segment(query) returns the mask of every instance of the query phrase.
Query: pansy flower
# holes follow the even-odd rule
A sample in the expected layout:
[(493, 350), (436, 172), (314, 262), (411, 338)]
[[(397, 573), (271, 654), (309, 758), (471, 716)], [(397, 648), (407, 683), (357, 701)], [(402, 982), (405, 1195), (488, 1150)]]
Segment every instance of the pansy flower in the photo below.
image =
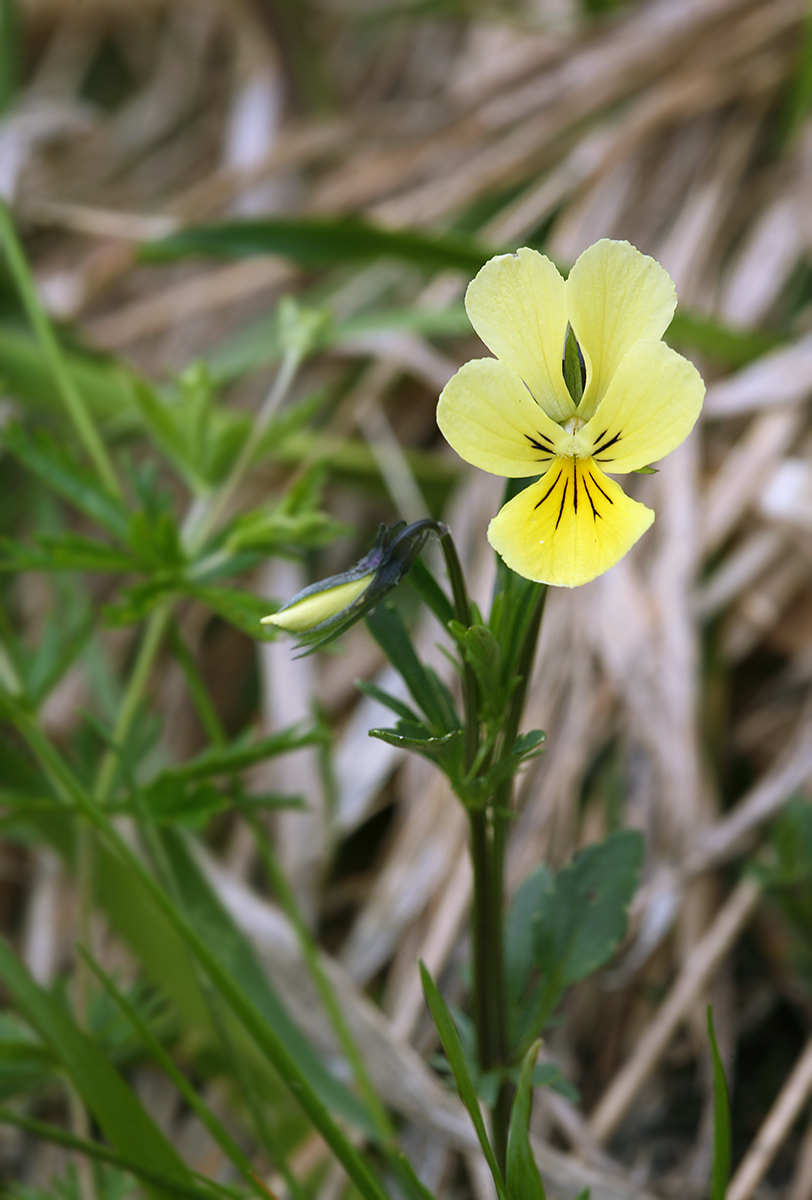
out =
[(653, 523), (653, 511), (628, 497), (610, 475), (638, 471), (663, 457), (685, 439), (698, 417), (705, 387), (695, 367), (661, 341), (676, 306), (675, 287), (663, 267), (627, 243), (603, 239), (581, 254), (565, 282), (550, 259), (529, 248), (490, 259), (467, 288), (466, 309), (476, 332), (496, 357), (467, 362), (451, 379), (441, 394), (436, 418), (443, 435), (462, 458), (488, 472), (509, 477), (541, 476), (506, 504), (489, 525), (488, 539), (509, 567), (529, 579), (569, 587), (586, 583), (614, 565)]

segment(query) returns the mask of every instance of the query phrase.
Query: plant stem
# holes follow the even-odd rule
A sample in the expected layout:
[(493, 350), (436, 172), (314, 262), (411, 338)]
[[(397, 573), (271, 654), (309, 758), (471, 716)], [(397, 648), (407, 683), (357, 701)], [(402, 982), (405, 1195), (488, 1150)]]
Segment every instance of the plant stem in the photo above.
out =
[(229, 505), (252, 462), (260, 442), (267, 428), (289, 391), (301, 362), (301, 352), (297, 349), (290, 349), (285, 353), (271, 389), (256, 416), (250, 430), (228, 475), (216, 493), (202, 497), (192, 505), (184, 523), (183, 538), (189, 551), (194, 552), (202, 546)]
[(58, 390), (79, 437), (103, 485), (112, 496), (121, 498), (121, 488), (106, 448), (65, 364), (56, 339), (39, 300), (29, 268), (14, 229), (13, 223), (6, 205), (0, 200), (0, 241), (26, 313), (54, 378)]
[[(471, 830), (471, 848), (474, 879), (473, 936), (474, 1010), (478, 1044), (479, 1064), (483, 1073), (505, 1067), (507, 1063), (507, 1027), (505, 997), (502, 904), (503, 838), (497, 841), (493, 820), (486, 809), (470, 809), (469, 813)], [(507, 1106), (503, 1097), (504, 1088), (500, 1086), (498, 1097), (491, 1114), (494, 1152), (501, 1171), (505, 1170), (509, 1116), (509, 1096)]]
[[(482, 808), (469, 810), (474, 881), (473, 931), (474, 1005), (481, 1071), (502, 1070), (510, 1066), (509, 1053), (503, 932), (504, 924), (504, 870), (506, 839), (511, 804), (512, 780), (508, 780), (497, 788), (489, 804)], [(548, 588), (542, 586), (536, 594), (516, 664), (519, 681), (512, 694), (500, 739), (500, 755), (508, 755), (517, 737), (526, 698)], [(491, 1131), (496, 1159), (503, 1173), (506, 1166), (507, 1142), (513, 1091), (513, 1085), (503, 1075), (491, 1114)]]

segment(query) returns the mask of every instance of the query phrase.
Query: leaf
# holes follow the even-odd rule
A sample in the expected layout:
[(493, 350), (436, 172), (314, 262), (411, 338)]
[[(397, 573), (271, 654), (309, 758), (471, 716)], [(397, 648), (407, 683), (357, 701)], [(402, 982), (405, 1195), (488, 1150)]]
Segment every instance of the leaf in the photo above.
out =
[(135, 813), (144, 812), (158, 825), (180, 824), (192, 828), (201, 828), (214, 814), (230, 807), (229, 801), (209, 783), (196, 784), (182, 778), (172, 778), (164, 775), (138, 791), (139, 801), (131, 807)]
[(9, 108), (20, 85), (21, 67), (25, 56), (21, 53), (20, 20), (17, 0), (0, 0), (0, 117)]
[(97, 482), (96, 475), (83, 467), (54, 439), (42, 431), (37, 434), (28, 433), (20, 424), (11, 424), (3, 432), (0, 441), (11, 454), (46, 486), (59, 494), (80, 511), (105, 528), (121, 541), (126, 541), (129, 517), (123, 505)]
[(714, 1154), (711, 1181), (710, 1200), (725, 1200), (728, 1185), (730, 1177), (732, 1144), (731, 1131), (730, 1099), (724, 1069), (714, 1031), (711, 1005), (707, 1009), (707, 1026), (712, 1058), (714, 1101)]
[(108, 544), (76, 534), (65, 533), (57, 535), (40, 534), (36, 536), (32, 545), (28, 546), (6, 537), (0, 539), (0, 571), (53, 571), (70, 570), (104, 572), (132, 571), (136, 563), (131, 554)]
[(542, 1180), (530, 1146), (529, 1133), (535, 1064), (541, 1042), (537, 1040), (532, 1044), (523, 1061), (511, 1112), (506, 1161), (506, 1184), (509, 1200), (545, 1200), (545, 1192)]
[(185, 841), (176, 831), (166, 830), (161, 835), (162, 844), (173, 871), (175, 881), (183, 900), (185, 914), (227, 972), (232, 984), (255, 1008), (295, 1060), (301, 1073), (324, 1103), (367, 1132), (372, 1133), (365, 1109), (325, 1068), (319, 1056), (292, 1020), (259, 963), (250, 944), (224, 908), (190, 853)]
[(379, 605), (367, 617), (367, 624), (391, 663), (403, 678), (410, 693), (427, 718), (431, 732), (437, 736), (462, 728), (451, 694), (433, 670), (421, 662), (414, 649), (412, 642), (400, 616), (391, 601)]
[(476, 1089), (469, 1073), (459, 1036), (450, 1013), (440, 992), (422, 960), (419, 965), (424, 994), (456, 1083), (460, 1097), (471, 1118), (501, 1200), (507, 1200), (505, 1184), (489, 1139), (479, 1105)]
[(613, 954), (625, 934), (628, 906), (638, 885), (643, 858), (643, 840), (637, 831), (619, 830), (602, 842), (586, 847), (556, 877), (542, 865), (519, 887), (506, 924), (506, 967), (515, 1038), (521, 1045), (544, 1026), (564, 989), (597, 970)]
[[(30, 333), (10, 323), (0, 322), (0, 376), (7, 391), (33, 407), (52, 412), (62, 411), (62, 398), (49, 365), (42, 353), (39, 343)], [(122, 415), (132, 409), (129, 377), (124, 368), (117, 363), (62, 345), (62, 358), (66, 372), (92, 412), (102, 418)]]
[[(148, 1112), (98, 1047), (75, 1024), (67, 1009), (36, 984), (13, 954), (5, 941), (0, 940), (0, 974), (17, 1007), (37, 1031), (43, 1042), (61, 1063), (75, 1087), (107, 1138), (118, 1150), (137, 1161), (147, 1162), (158, 1171), (182, 1185), (194, 1186), (194, 1177), (169, 1141), (163, 1135)], [(172, 1191), (156, 1187), (152, 1194), (172, 1200)]]
[(416, 751), (436, 762), (441, 763), (446, 759), (446, 751), (450, 748), (456, 748), (463, 731), (456, 730), (439, 737), (427, 736), (420, 736), (416, 727), (411, 735), (400, 730), (412, 727), (400, 722), (396, 729), (372, 729), (368, 735), (399, 749)]
[(359, 679), (355, 681), (355, 686), (363, 693), (376, 700), (405, 720), (416, 725), (421, 725), (419, 717), (407, 704), (369, 681)]
[(249, 592), (232, 588), (223, 588), (192, 584), (184, 581), (182, 588), (184, 592), (203, 603), (224, 620), (254, 640), (273, 641), (277, 632), (274, 627), (260, 624), (261, 618), (267, 615), (272, 606), (268, 601)]
[(211, 747), (181, 766), (171, 768), (162, 773), (162, 777), (181, 778), (192, 780), (208, 779), (239, 772), (266, 760), (307, 746), (324, 744), (329, 736), (327, 729), (322, 725), (310, 726), (298, 723), (264, 738), (256, 739), (249, 733), (224, 746)]
[(281, 218), (232, 222), (209, 226), (190, 227), (168, 237), (141, 245), (141, 260), (153, 262), (170, 261), (191, 257), (233, 258), (263, 255), (282, 255), (306, 266), (322, 267), (361, 262), (375, 262), (386, 257), (399, 259), (431, 270), (460, 269), (469, 273), (479, 270), (493, 253), (466, 239), (450, 235), (439, 236), (404, 230), (387, 229), (356, 218)]
[(17, 1015), (10, 1012), (1, 1012), (0, 1017), (0, 1100), (5, 1100), (41, 1088), (54, 1077), (57, 1065), (54, 1056), (38, 1042), (30, 1030)]

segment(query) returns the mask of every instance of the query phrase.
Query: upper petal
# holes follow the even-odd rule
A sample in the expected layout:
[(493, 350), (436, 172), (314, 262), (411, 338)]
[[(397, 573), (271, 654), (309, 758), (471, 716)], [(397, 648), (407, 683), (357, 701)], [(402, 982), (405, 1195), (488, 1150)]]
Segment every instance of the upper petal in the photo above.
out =
[(552, 460), (557, 448), (567, 440), (567, 435), (535, 402), (518, 376), (500, 360), (480, 359), (468, 362), (453, 376), (441, 393), (437, 410), (437, 423), (446, 439), (462, 458), (488, 472), (509, 477), (525, 477), (543, 472)]
[(527, 385), (536, 401), (554, 421), (562, 422), (574, 414), (575, 406), (564, 383), (562, 361), (567, 322), (564, 281), (555, 266), (548, 258), (529, 248), (521, 248), (516, 253), (494, 257), (482, 268), (467, 289), (465, 303), (470, 320), (482, 340), (495, 355), (513, 369)]
[(573, 266), (566, 284), (566, 305), (568, 317), (583, 353), (587, 370), (587, 383), (577, 414), (588, 421), (603, 398), (621, 361), (631, 347), (639, 340), (652, 341), (661, 338), (672, 318), (676, 304), (675, 287), (666, 271), (652, 258), (641, 253), (627, 242), (603, 239), (588, 248)]
[(491, 522), (488, 531), (489, 541), (510, 568), (529, 579), (560, 586), (573, 587), (588, 582), (607, 570), (623, 557), (654, 520), (654, 513), (643, 505), (631, 499), (589, 459), (558, 458), (545, 475), (506, 504)]
[(705, 391), (705, 385), (697, 370), (690, 362), (660, 341), (636, 343), (621, 361), (594, 415), (580, 431), (580, 437), (591, 446), (591, 453), (602, 469), (611, 473), (627, 473), (659, 460), (681, 443), (690, 432), (698, 417)]

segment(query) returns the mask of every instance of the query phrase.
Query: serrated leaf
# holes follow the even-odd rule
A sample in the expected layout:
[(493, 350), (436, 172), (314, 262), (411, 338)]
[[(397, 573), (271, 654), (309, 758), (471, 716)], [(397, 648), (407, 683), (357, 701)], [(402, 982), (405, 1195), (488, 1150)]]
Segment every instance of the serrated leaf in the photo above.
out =
[(523, 1061), (511, 1112), (506, 1163), (506, 1186), (509, 1200), (545, 1200), (544, 1186), (530, 1146), (529, 1135), (529, 1125), (532, 1105), (533, 1075), (540, 1045), (540, 1040), (532, 1044)]
[(79, 465), (66, 449), (42, 431), (37, 434), (31, 434), (18, 424), (8, 426), (3, 432), (0, 441), (11, 454), (46, 486), (59, 494), (76, 508), (109, 531), (122, 541), (126, 541), (129, 518), (125, 508), (118, 500), (98, 484), (95, 474)]

